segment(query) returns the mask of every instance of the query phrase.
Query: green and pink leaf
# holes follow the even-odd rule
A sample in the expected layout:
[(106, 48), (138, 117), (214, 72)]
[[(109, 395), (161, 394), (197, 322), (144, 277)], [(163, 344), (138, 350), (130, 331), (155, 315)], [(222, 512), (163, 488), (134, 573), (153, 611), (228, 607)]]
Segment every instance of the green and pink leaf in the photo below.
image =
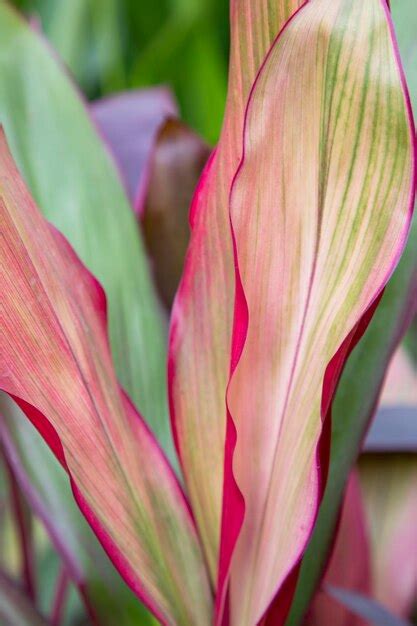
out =
[[(43, 219), (28, 192), (11, 157), (2, 133), (0, 144), (0, 207), (2, 224), (1, 269), (0, 273), (3, 315), (0, 351), (0, 388), (13, 397), (35, 425), (69, 474), (74, 495), (81, 509), (124, 579), (163, 624), (193, 624), (198, 617), (202, 624), (210, 624), (211, 599), (202, 556), (193, 522), (182, 492), (166, 460), (148, 429), (125, 394), (120, 391), (111, 360), (106, 329), (106, 306), (104, 293), (99, 284), (80, 262), (66, 240)], [(187, 562), (187, 568), (179, 567), (182, 562)]]
[[(221, 539), (231, 561), (229, 590), (231, 623), (241, 625), (259, 622), (301, 557), (314, 526), (329, 458), (317, 458), (322, 434), (328, 427), (331, 401), (346, 358), (358, 338), (362, 334), (403, 250), (411, 220), (415, 181), (414, 131), (410, 105), (385, 3), (380, 0), (369, 2), (311, 0), (290, 20), (274, 44), (254, 84), (246, 113), (243, 155), (231, 192), (230, 209), (234, 235), (237, 290), (233, 344), (238, 360), (229, 385), (228, 404), (236, 433), (236, 449), (225, 470), (225, 506), (236, 484), (245, 501), (245, 511), (228, 506), (223, 530), (241, 528), (233, 554), (224, 533)], [(231, 428), (228, 435), (232, 443), (235, 435)], [(285, 616), (281, 615), (272, 622), (281, 623)]]
[(219, 143), (203, 173), (195, 193), (190, 215), (191, 239), (186, 258), (182, 280), (174, 304), (171, 321), (168, 370), (171, 419), (188, 492), (202, 541), (213, 585), (217, 585), (221, 521), (226, 417), (225, 397), (230, 368), (230, 349), (233, 321), (234, 295), (234, 264), (228, 205), (229, 190), (241, 156), (244, 113), (247, 99), (257, 72), (275, 36), (295, 9), (301, 4), (301, 0), (260, 1), (255, 3), (250, 0), (231, 0), (231, 47), (228, 95), (224, 122)]

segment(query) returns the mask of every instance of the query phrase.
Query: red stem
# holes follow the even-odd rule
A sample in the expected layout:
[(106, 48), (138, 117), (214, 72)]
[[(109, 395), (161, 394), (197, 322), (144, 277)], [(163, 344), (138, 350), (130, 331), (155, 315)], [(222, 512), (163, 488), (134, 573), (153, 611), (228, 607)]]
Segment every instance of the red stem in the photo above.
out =
[(93, 606), (90, 601), (85, 585), (81, 584), (82, 585), (78, 585), (78, 589), (79, 593), (84, 605), (88, 617), (92, 626), (100, 626), (100, 621), (98, 616)]
[(57, 581), (51, 616), (50, 621), (52, 626), (58, 626), (60, 625), (63, 614), (70, 578), (66, 569), (62, 564)]
[(20, 490), (12, 469), (4, 455), (4, 462), (8, 473), (11, 505), (20, 542), (22, 576), (26, 592), (34, 603), (36, 599), (36, 583), (35, 564), (30, 519), (28, 519), (29, 509), (25, 512), (25, 506), (22, 494)]

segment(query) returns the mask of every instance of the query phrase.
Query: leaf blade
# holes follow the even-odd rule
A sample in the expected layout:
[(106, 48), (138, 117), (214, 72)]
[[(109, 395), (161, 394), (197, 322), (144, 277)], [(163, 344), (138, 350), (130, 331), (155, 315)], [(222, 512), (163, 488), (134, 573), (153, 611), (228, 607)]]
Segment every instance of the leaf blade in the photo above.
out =
[[(190, 212), (191, 238), (185, 263), (182, 281), (178, 290), (172, 313), (169, 343), (168, 381), (172, 424), (190, 498), (204, 546), (213, 584), (216, 584), (217, 575), (221, 520), (225, 431), (226, 427), (225, 393), (229, 376), (234, 284), (233, 254), (228, 213), (228, 193), (241, 152), (241, 140), (245, 103), (258, 68), (275, 35), (296, 8), (301, 4), (300, 0), (282, 1), (264, 0), (254, 3), (249, 0), (234, 0), (231, 4), (231, 48), (227, 107), (219, 145), (204, 170), (195, 194)], [(199, 368), (193, 367), (198, 358)]]
[[(19, 175), (2, 134), (0, 145), (0, 205), (2, 224), (1, 269), (3, 328), (1, 339), (0, 386), (19, 404), (47, 441), (68, 473), (77, 503), (119, 571), (132, 589), (164, 624), (210, 623), (210, 594), (198, 541), (184, 496), (165, 458), (128, 398), (119, 388), (112, 365), (106, 333), (105, 296), (100, 286), (81, 264), (65, 239), (42, 218)], [(175, 594), (177, 588), (187, 589), (187, 597)], [(178, 569), (178, 563), (187, 562), (187, 569)]]
[[(137, 599), (116, 572), (75, 503), (66, 473), (39, 434), (19, 408), (5, 395), (1, 393), (0, 402), (0, 439), (4, 453), (13, 470), (17, 481), (33, 513), (41, 521), (54, 549), (62, 560), (70, 577), (77, 588), (93, 625), (99, 614), (99, 624), (110, 624), (116, 621), (120, 624), (129, 624), (128, 620), (148, 624), (153, 619), (143, 606), (138, 603)], [(103, 597), (107, 600), (103, 607)]]
[[(347, 478), (355, 462), (371, 419), (376, 409), (387, 366), (411, 321), (415, 310), (417, 289), (417, 216), (415, 212), (407, 245), (399, 265), (385, 290), (383, 298), (364, 338), (354, 351), (343, 373), (333, 407), (331, 464), (329, 478), (314, 534), (304, 559), (297, 591), (287, 626), (294, 626), (300, 624), (320, 578), (331, 542)], [(416, 101), (417, 93), (413, 76), (416, 68), (412, 58), (408, 25), (412, 25), (409, 3), (392, 2), (394, 25), (398, 33), (401, 52), (406, 51), (404, 58), (406, 75), (409, 80), (412, 102)], [(406, 27), (406, 32), (397, 28), (401, 19)]]
[[(414, 128), (384, 2), (368, 4), (311, 0), (294, 16), (277, 40), (258, 77), (247, 109), (244, 154), (231, 195), (231, 217), (236, 241), (235, 256), (245, 300), (237, 301), (236, 309), (249, 333), (245, 343), (239, 326), (234, 343), (243, 351), (230, 383), (228, 401), (238, 435), (233, 465), (234, 476), (246, 502), (245, 517), (233, 559), (231, 578), (232, 624), (257, 623), (303, 552), (315, 521), (321, 489), (316, 454), (322, 427), (354, 333), (380, 293), (398, 261), (408, 233), (414, 196)], [(384, 177), (384, 163), (373, 150), (377, 144), (381, 155), (389, 143), (403, 155), (392, 165), (399, 179), (400, 195), (392, 194), (389, 209), (370, 181), (375, 180), (390, 189), (390, 176)], [(389, 135), (392, 112), (399, 126)], [(379, 222), (380, 215), (371, 211), (377, 205), (388, 221)], [(347, 103), (341, 95), (346, 87), (353, 95)], [(275, 138), (265, 156), (261, 151), (271, 137)], [(279, 540), (277, 519), (286, 530)], [(401, 226), (391, 219), (391, 212), (400, 216)], [(358, 124), (349, 137), (349, 122)], [(315, 56), (307, 52), (307, 44), (315, 50)], [(267, 538), (274, 528), (274, 544)], [(285, 220), (285, 208), (292, 207)], [(297, 488), (291, 486), (292, 475)]]

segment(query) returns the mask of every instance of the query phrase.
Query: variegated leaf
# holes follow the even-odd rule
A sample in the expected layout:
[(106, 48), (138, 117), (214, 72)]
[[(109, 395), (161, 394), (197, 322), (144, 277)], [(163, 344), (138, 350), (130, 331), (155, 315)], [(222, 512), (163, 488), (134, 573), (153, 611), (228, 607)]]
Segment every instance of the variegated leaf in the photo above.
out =
[[(245, 516), (231, 564), (231, 624), (249, 626), (259, 621), (298, 563), (313, 529), (325, 479), (328, 459), (319, 452), (324, 419), (329, 416), (332, 397), (349, 350), (364, 329), (384, 287), (398, 261), (406, 241), (414, 199), (414, 130), (385, 0), (311, 0), (292, 18), (276, 41), (257, 78), (246, 112), (243, 156), (231, 193), (230, 209), (234, 233), (238, 283), (233, 350), (238, 362), (229, 386), (228, 403), (236, 430), (236, 449), (225, 479), (226, 488), (234, 490), (233, 476), (245, 502)], [(232, 529), (242, 522), (242, 511), (228, 510), (228, 524)], [(285, 614), (272, 623), (281, 623)]]
[(211, 619), (211, 598), (202, 555), (190, 513), (180, 488), (166, 460), (146, 426), (126, 395), (120, 391), (111, 360), (106, 329), (106, 308), (104, 292), (99, 284), (80, 262), (66, 240), (42, 218), (23, 182), (8, 150), (3, 133), (0, 138), (0, 211), (1, 231), (0, 264), (1, 321), (0, 350), (0, 387), (15, 399), (39, 430), (70, 475), (72, 488), (79, 506), (123, 577), (163, 624), (209, 626)]
[(190, 216), (192, 234), (182, 279), (173, 308), (170, 337), (169, 378), (170, 403), (174, 434), (189, 494), (203, 543), (213, 583), (216, 583), (221, 520), (224, 452), (226, 421), (225, 397), (230, 365), (230, 345), (233, 313), (234, 283), (233, 257), (228, 212), (228, 196), (233, 176), (241, 155), (244, 110), (251, 86), (261, 63), (273, 39), (296, 8), (301, 4), (301, 0), (231, 0), (231, 49), (228, 96), (224, 123), (218, 147), (205, 169), (195, 194)]

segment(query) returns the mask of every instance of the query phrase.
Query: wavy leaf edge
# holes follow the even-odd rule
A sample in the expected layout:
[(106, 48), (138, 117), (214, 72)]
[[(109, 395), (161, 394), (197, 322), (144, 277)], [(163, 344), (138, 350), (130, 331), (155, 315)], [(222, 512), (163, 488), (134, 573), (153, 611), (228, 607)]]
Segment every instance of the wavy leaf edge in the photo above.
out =
[[(412, 179), (408, 202), (407, 220), (397, 252), (387, 273), (361, 317), (341, 344), (328, 365), (323, 379), (321, 412), (322, 416), (322, 430), (316, 451), (319, 488), (314, 519), (303, 548), (287, 573), (283, 583), (276, 590), (274, 596), (259, 625), (272, 626), (278, 622), (269, 623), (268, 619), (277, 603), (283, 602), (284, 614), (278, 609), (280, 620), (285, 619), (290, 606), (303, 556), (313, 533), (326, 483), (329, 463), (331, 428), (331, 406), (343, 368), (350, 354), (365, 332), (383, 295), (384, 290), (400, 259), (406, 243), (414, 211), (414, 203), (417, 186), (417, 143), (416, 130), (410, 96), (389, 7), (386, 0), (379, 0), (388, 24), (392, 47), (399, 75), (406, 106), (412, 149)], [(231, 202), (233, 191), (245, 161), (246, 134), (249, 108), (258, 82), (265, 66), (276, 44), (288, 27), (296, 17), (312, 0), (307, 0), (291, 16), (275, 38), (257, 73), (249, 95), (245, 110), (242, 139), (242, 156), (233, 178), (229, 193), (229, 217), (233, 247), (235, 274), (235, 293), (230, 372), (226, 396), (227, 413), (222, 521), (218, 581), (215, 611), (216, 626), (227, 626), (229, 618), (225, 607), (228, 581), (233, 553), (244, 521), (245, 509), (244, 497), (237, 484), (233, 470), (233, 459), (237, 438), (237, 430), (227, 402), (229, 386), (245, 346), (249, 324), (249, 313), (240, 273), (236, 239), (231, 212)], [(280, 598), (280, 589), (285, 595), (290, 594), (290, 598)], [(230, 515), (235, 518), (231, 524)]]

